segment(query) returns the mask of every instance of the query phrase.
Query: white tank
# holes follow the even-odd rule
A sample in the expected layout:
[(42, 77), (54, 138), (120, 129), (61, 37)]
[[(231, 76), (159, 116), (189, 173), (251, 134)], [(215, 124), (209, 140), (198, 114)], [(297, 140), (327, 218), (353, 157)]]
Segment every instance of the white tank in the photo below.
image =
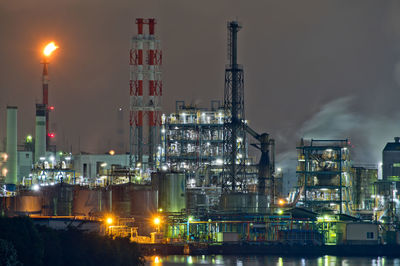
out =
[(11, 191), (15, 191), (15, 187), (17, 183), (17, 111), (18, 111), (17, 107), (11, 106), (7, 106), (7, 135), (6, 152), (8, 156), (7, 161), (7, 168), (6, 181), (5, 179), (7, 190)]

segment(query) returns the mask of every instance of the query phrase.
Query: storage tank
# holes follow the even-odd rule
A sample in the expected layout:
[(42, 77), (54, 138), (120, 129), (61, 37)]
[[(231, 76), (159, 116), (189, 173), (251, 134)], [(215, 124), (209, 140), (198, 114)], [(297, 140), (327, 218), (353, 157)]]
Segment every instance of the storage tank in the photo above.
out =
[(158, 190), (158, 208), (163, 210), (163, 212), (180, 212), (186, 209), (186, 179), (184, 173), (176, 172), (158, 172), (152, 174), (152, 182), (153, 190)]
[(40, 193), (28, 191), (20, 191), (18, 196), (16, 198), (16, 208), (15, 212), (21, 214), (41, 214), (42, 208), (42, 196)]
[(157, 208), (157, 191), (153, 191), (150, 186), (131, 184), (127, 184), (115, 185), (111, 187), (112, 191), (112, 212), (122, 217), (130, 217), (140, 215), (148, 216), (156, 212)]
[(87, 187), (75, 187), (73, 194), (73, 205), (72, 209), (73, 215), (78, 216), (94, 216), (102, 211), (106, 207), (107, 209), (107, 202), (103, 201), (102, 189), (91, 189)]
[(14, 191), (17, 183), (17, 111), (18, 111), (17, 107), (11, 106), (7, 106), (7, 130), (6, 151), (8, 156), (6, 165), (7, 167), (6, 180), (5, 178), (6, 189), (9, 191)]
[(43, 195), (43, 215), (52, 216), (72, 216), (72, 210), (73, 194), (74, 186), (63, 183), (64, 184), (57, 184), (53, 186), (45, 186), (41, 188)]

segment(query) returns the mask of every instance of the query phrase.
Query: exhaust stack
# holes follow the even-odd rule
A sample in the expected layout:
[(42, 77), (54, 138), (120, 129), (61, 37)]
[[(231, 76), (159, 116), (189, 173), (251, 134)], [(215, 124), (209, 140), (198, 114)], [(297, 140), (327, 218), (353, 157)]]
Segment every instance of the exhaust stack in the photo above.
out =
[(39, 162), (41, 157), (45, 157), (46, 153), (46, 105), (44, 104), (36, 104), (36, 127), (35, 148), (35, 162)]

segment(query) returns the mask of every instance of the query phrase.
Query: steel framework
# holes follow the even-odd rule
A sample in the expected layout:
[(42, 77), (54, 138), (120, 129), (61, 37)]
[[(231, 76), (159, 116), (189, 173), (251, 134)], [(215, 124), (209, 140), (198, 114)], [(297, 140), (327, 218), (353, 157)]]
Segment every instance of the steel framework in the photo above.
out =
[(237, 64), (237, 34), (241, 27), (235, 20), (227, 23), (228, 33), (228, 53), (229, 63), (226, 68), (225, 73), (224, 108), (225, 113), (224, 128), (224, 142), (223, 149), (225, 167), (223, 172), (222, 187), (223, 191), (246, 191), (246, 185), (245, 165), (246, 157), (242, 154), (247, 154), (246, 149), (245, 117), (244, 102), (244, 78), (242, 66)]

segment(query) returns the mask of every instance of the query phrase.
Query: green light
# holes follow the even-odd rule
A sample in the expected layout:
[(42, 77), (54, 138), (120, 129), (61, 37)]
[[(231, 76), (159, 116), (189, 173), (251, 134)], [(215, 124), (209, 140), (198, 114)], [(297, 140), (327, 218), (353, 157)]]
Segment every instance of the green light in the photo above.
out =
[(63, 154), (63, 152), (61, 151), (59, 151), (59, 155), (62, 156)]
[(193, 221), (193, 217), (191, 216), (189, 216), (188, 219), (189, 223), (191, 221)]
[(277, 213), (280, 215), (284, 214), (283, 213), (283, 210), (282, 209), (278, 209)]
[(27, 135), (26, 138), (26, 143), (31, 143), (33, 139), (32, 135)]

